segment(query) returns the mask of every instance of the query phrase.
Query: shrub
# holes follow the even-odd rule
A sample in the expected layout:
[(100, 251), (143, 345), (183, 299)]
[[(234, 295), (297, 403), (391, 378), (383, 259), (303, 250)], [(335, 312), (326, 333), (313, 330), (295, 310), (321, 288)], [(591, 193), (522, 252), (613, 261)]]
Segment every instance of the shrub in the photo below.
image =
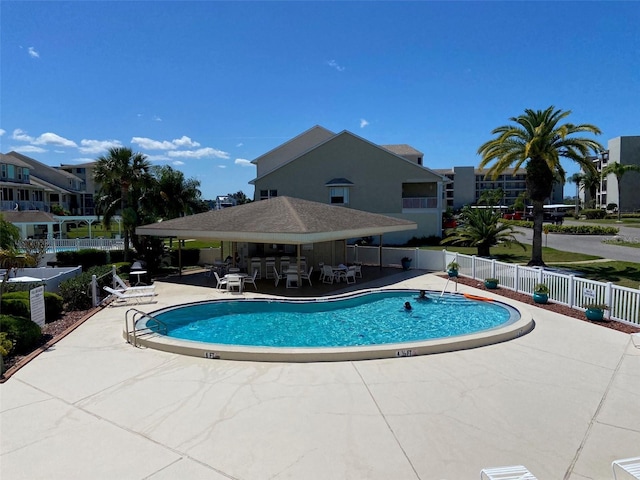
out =
[(582, 215), (583, 215), (588, 219), (602, 219), (606, 217), (606, 211), (601, 209), (586, 209), (582, 211)]
[(10, 315), (0, 315), (0, 332), (6, 332), (8, 339), (14, 344), (14, 353), (19, 355), (29, 353), (41, 344), (42, 335), (41, 328), (37, 324), (26, 318), (18, 317)]
[[(30, 318), (30, 295), (28, 291), (5, 293), (2, 299), (2, 311), (5, 313)], [(44, 293), (46, 323), (51, 322), (58, 319), (61, 315), (63, 310), (63, 297), (57, 294), (49, 292)]]
[(406, 245), (411, 247), (430, 246), (436, 246), (440, 245), (441, 237), (432, 235), (432, 236), (413, 237), (409, 239)]
[(85, 310), (92, 307), (92, 302), (90, 288), (92, 277), (95, 274), (98, 280), (98, 289), (101, 290), (105, 286), (110, 284), (111, 278), (108, 274), (111, 270), (111, 266), (107, 265), (95, 267), (90, 268), (85, 272), (73, 278), (63, 281), (60, 285), (60, 291), (65, 305), (68, 310)]
[(542, 283), (539, 283), (534, 286), (533, 292), (539, 294), (544, 294), (548, 295), (550, 293), (550, 289), (549, 288), (546, 284)]

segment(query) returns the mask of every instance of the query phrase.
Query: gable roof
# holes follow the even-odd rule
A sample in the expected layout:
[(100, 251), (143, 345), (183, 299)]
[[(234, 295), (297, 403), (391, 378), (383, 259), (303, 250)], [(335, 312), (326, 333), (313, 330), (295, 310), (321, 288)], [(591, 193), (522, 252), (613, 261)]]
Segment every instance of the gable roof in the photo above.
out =
[(282, 196), (225, 209), (206, 212), (147, 225), (136, 228), (136, 234), (169, 237), (211, 239), (230, 241), (261, 243), (304, 244), (377, 235), (397, 231), (414, 230), (417, 226), (415, 222), (377, 214), (290, 197)]
[(321, 126), (317, 125), (298, 135), (251, 161), (251, 163), (256, 164), (262, 159), (266, 157), (274, 156), (278, 153), (283, 152), (287, 150), (286, 156), (290, 158), (299, 156), (302, 153), (308, 150), (319, 143), (329, 138), (333, 137), (336, 134)]
[(310, 151), (318, 148), (342, 136), (350, 136), (363, 142), (373, 147), (383, 151), (389, 155), (410, 165), (414, 168), (418, 169), (417, 172), (428, 173), (440, 178), (442, 181), (447, 182), (451, 181), (435, 171), (418, 164), (370, 141), (347, 130), (344, 130), (339, 133), (334, 135), (322, 142), (314, 146), (310, 149), (301, 153), (297, 156), (293, 157), (288, 160), (281, 163), (275, 168), (249, 181), (249, 184), (255, 184), (255, 182), (269, 175), (283, 166), (287, 165), (303, 156)]
[(30, 224), (39, 224), (58, 223), (57, 219), (52, 215), (44, 211), (30, 210), (26, 210), (24, 211), (4, 211), (0, 212), (6, 221), (15, 224), (15, 223)]
[(381, 145), (381, 147), (386, 149), (396, 154), (401, 156), (408, 155), (416, 155), (421, 156), (424, 154), (411, 146), (407, 144), (392, 144), (390, 145)]

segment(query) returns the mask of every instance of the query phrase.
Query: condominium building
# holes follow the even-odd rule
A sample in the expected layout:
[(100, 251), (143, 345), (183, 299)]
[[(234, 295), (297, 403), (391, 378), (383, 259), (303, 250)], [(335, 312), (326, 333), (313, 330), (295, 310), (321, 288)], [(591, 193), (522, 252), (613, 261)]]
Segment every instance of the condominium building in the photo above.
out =
[[(514, 204), (516, 200), (526, 189), (526, 173), (523, 168), (516, 172), (512, 169), (507, 169), (494, 180), (487, 176), (488, 169), (480, 169), (470, 166), (463, 166), (450, 169), (434, 169), (435, 172), (447, 177), (453, 181), (445, 185), (445, 196), (446, 206), (457, 210), (466, 205), (477, 204), (479, 199), (483, 192), (491, 190), (502, 189), (503, 193), (501, 205), (509, 206)], [(562, 203), (563, 197), (563, 184), (554, 183), (551, 195), (547, 202), (552, 204)]]
[[(600, 183), (596, 190), (595, 198), (592, 198), (589, 192), (581, 188), (580, 199), (586, 205), (593, 203), (594, 208), (605, 208), (609, 204), (616, 204), (623, 212), (632, 212), (640, 210), (640, 196), (638, 192), (640, 188), (640, 172), (629, 171), (622, 176), (620, 186), (613, 174), (601, 178)], [(608, 150), (591, 158), (598, 172), (602, 172), (605, 167), (612, 163), (619, 163), (623, 165), (640, 165), (640, 136), (619, 136), (608, 141)]]

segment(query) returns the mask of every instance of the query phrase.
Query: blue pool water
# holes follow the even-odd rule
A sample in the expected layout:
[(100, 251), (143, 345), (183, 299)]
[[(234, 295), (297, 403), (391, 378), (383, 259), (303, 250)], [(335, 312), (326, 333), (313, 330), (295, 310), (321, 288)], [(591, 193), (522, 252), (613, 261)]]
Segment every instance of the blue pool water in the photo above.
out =
[[(407, 342), (464, 335), (498, 327), (520, 318), (516, 310), (499, 303), (469, 300), (459, 295), (444, 295), (431, 293), (428, 301), (418, 301), (416, 291), (376, 291), (336, 300), (321, 299), (308, 301), (294, 300), (289, 301), (245, 300), (215, 301), (184, 306), (156, 313), (154, 317), (166, 324), (169, 337), (217, 344), (278, 347), (335, 347), (373, 345)], [(403, 308), (406, 301), (411, 302), (413, 308), (409, 312)]]

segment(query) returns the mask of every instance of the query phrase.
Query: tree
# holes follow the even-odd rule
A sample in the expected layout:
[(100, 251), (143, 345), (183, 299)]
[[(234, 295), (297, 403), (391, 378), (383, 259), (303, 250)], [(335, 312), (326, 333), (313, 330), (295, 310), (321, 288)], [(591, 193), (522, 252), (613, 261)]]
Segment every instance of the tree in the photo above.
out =
[(232, 194), (228, 194), (228, 196), (236, 200), (236, 205), (240, 205), (253, 202), (252, 201), (252, 200), (246, 196), (243, 191), (239, 191), (236, 193)]
[(626, 173), (634, 171), (636, 172), (640, 172), (640, 165), (631, 164), (625, 165), (618, 162), (614, 162), (608, 164), (602, 171), (602, 176), (605, 177), (609, 175), (615, 175), (618, 187), (618, 195), (619, 199), (618, 204), (618, 222), (621, 218), (621, 213), (622, 207), (621, 203), (622, 197), (622, 184), (621, 182), (622, 178)]
[(501, 212), (495, 212), (488, 208), (472, 208), (466, 205), (462, 211), (461, 216), (463, 225), (459, 227), (449, 236), (442, 240), (441, 244), (456, 244), (468, 246), (477, 247), (478, 256), (486, 257), (490, 257), (490, 247), (502, 244), (509, 246), (513, 244), (518, 245), (525, 249), (525, 247), (515, 238), (514, 234), (519, 234), (522, 232), (517, 232), (513, 226), (501, 223), (500, 224)]
[(124, 260), (128, 261), (130, 237), (138, 223), (136, 209), (128, 207), (131, 203), (131, 190), (136, 187), (144, 188), (149, 185), (150, 181), (149, 173), (150, 165), (143, 154), (133, 152), (130, 148), (124, 147), (109, 148), (108, 155), (98, 157), (94, 173), (94, 180), (100, 185), (96, 205), (97, 213), (103, 216), (103, 224), (108, 227), (114, 215), (119, 212), (123, 219), (124, 241)]
[(516, 172), (525, 163), (527, 193), (532, 202), (534, 220), (531, 266), (544, 266), (542, 255), (542, 228), (544, 217), (544, 201), (551, 196), (554, 179), (559, 178), (564, 180), (565, 172), (560, 162), (560, 158), (566, 158), (575, 162), (585, 171), (594, 171), (595, 167), (588, 157), (590, 151), (597, 152), (604, 149), (597, 141), (588, 138), (572, 136), (585, 132), (595, 134), (601, 133), (598, 127), (588, 124), (576, 125), (569, 123), (559, 125), (560, 121), (570, 115), (570, 111), (557, 110), (552, 106), (544, 110), (525, 110), (524, 114), (509, 119), (517, 125), (506, 125), (498, 127), (491, 132), (497, 136), (480, 146), (478, 152), (482, 157), (479, 168), (483, 168), (491, 162), (495, 162), (488, 171), (487, 176), (492, 176), (495, 180), (505, 169), (513, 167)]
[(174, 170), (171, 166), (161, 166), (152, 168), (152, 174), (156, 182), (154, 186), (153, 194), (148, 196), (152, 203), (152, 209), (160, 219), (171, 219), (196, 213), (200, 213), (208, 210), (208, 207), (201, 197), (200, 182), (195, 179), (185, 179), (184, 174), (178, 170)]
[(575, 183), (576, 187), (575, 206), (575, 213), (574, 215), (577, 219), (579, 215), (579, 202), (580, 204), (579, 196), (579, 192), (584, 180), (585, 175), (578, 173), (574, 173), (569, 179), (570, 182)]
[(597, 191), (600, 186), (601, 182), (601, 175), (596, 171), (590, 170), (582, 173), (582, 186), (585, 192), (589, 192), (589, 208), (596, 208), (596, 201)]
[(504, 190), (501, 188), (490, 190), (484, 190), (479, 197), (478, 202), (479, 205), (496, 206), (501, 205), (504, 194)]
[(0, 249), (8, 249), (16, 247), (20, 239), (20, 229), (10, 222), (6, 221), (0, 213)]
[(10, 276), (12, 270), (32, 266), (36, 264), (35, 259), (31, 256), (27, 254), (19, 252), (17, 247), (20, 240), (20, 231), (16, 226), (9, 222), (5, 221), (0, 214), (0, 268), (6, 269), (0, 284), (0, 298), (1, 298)]

